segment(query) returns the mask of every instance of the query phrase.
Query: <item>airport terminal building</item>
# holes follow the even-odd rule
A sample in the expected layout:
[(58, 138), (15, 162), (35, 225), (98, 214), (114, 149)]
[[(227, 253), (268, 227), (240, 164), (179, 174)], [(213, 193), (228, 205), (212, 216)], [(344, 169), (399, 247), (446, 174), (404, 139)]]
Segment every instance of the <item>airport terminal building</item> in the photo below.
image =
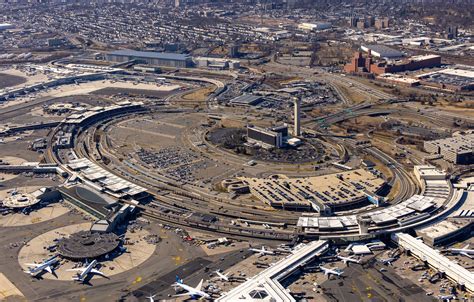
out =
[(184, 54), (167, 53), (157, 52), (138, 51), (132, 50), (118, 50), (106, 54), (106, 59), (111, 62), (122, 63), (134, 60), (138, 61), (139, 63), (159, 66), (166, 67), (180, 68), (193, 67), (193, 62), (191, 56)]

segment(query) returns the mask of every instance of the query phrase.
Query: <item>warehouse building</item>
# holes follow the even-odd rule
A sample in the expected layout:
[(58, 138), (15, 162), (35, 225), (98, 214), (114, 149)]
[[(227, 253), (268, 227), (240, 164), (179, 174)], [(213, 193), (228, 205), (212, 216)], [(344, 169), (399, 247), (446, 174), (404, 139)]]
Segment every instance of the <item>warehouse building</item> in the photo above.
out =
[(246, 107), (255, 106), (259, 104), (265, 100), (260, 96), (253, 95), (249, 94), (245, 94), (240, 96), (239, 96), (231, 100), (230, 100), (229, 104), (233, 106), (239, 106)]
[(471, 133), (438, 140), (424, 142), (424, 149), (428, 152), (434, 154), (438, 154), (442, 156), (447, 161), (451, 162), (455, 164), (469, 164), (474, 163), (474, 134)]
[(371, 55), (378, 58), (389, 59), (398, 59), (404, 57), (403, 53), (397, 50), (388, 47), (383, 45), (369, 45), (365, 46), (361, 46), (361, 48), (364, 52), (371, 53)]
[(301, 23), (298, 25), (298, 29), (305, 31), (314, 31), (323, 30), (331, 28), (331, 23), (323, 22), (319, 22), (315, 23)]
[(192, 67), (193, 65), (192, 59), (189, 55), (183, 54), (168, 53), (154, 52), (150, 52), (130, 50), (118, 50), (106, 54), (106, 59), (111, 62), (122, 63), (135, 60), (139, 63), (160, 66), (166, 67), (181, 68)]
[(240, 67), (240, 61), (221, 58), (203, 57), (198, 57), (194, 59), (196, 66), (199, 68), (205, 68), (221, 70), (234, 69), (239, 69)]

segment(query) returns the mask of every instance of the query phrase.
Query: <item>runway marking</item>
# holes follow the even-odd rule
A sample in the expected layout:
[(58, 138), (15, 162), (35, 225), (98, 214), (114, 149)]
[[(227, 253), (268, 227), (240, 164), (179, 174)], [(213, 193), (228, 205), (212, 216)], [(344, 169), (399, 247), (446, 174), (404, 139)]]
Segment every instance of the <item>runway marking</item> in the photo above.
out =
[(181, 265), (182, 261), (181, 257), (179, 256), (175, 256), (171, 258), (175, 261), (175, 265), (177, 266)]

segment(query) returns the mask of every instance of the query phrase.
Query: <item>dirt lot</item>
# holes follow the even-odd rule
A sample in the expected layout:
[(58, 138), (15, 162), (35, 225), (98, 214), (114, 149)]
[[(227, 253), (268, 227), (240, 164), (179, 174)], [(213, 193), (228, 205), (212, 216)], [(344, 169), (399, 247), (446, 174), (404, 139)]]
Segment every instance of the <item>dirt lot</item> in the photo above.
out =
[(189, 101), (205, 101), (208, 96), (215, 90), (215, 86), (208, 86), (200, 89), (198, 89), (188, 94), (183, 95), (182, 98), (183, 99)]

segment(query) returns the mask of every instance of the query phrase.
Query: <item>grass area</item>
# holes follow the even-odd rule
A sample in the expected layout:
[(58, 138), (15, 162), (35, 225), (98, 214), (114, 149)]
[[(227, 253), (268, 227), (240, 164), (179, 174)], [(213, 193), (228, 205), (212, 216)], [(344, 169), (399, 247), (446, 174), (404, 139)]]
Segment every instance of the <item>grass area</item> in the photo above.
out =
[(400, 187), (400, 182), (398, 181), (396, 181), (392, 188), (390, 192), (387, 196), (387, 198), (389, 201), (394, 199), (399, 193)]
[(209, 95), (215, 91), (215, 86), (205, 86), (207, 87), (200, 88), (182, 96), (182, 99), (190, 101), (202, 102), (206, 100)]

